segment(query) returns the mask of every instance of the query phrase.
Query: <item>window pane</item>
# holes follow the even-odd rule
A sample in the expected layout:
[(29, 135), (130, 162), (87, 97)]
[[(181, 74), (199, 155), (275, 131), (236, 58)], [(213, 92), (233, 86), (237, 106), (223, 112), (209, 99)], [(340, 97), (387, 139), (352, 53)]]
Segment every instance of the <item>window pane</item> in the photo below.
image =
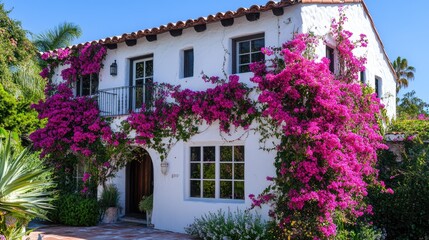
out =
[(264, 39), (256, 39), (258, 40), (253, 40), (251, 43), (251, 50), (252, 52), (261, 51), (261, 48), (264, 47)]
[(204, 156), (203, 160), (206, 161), (215, 161), (215, 148), (214, 146), (212, 147), (203, 147), (203, 152)]
[(136, 80), (135, 93), (135, 108), (141, 108), (143, 103), (143, 80)]
[(153, 97), (153, 79), (151, 78), (147, 78), (145, 81), (145, 86), (144, 84), (145, 92), (144, 98), (146, 106), (151, 106), (152, 101)]
[(203, 181), (203, 197), (206, 198), (214, 198), (215, 196), (215, 181)]
[(194, 54), (193, 49), (189, 49), (184, 51), (184, 78), (193, 76), (193, 74), (194, 68), (193, 70), (194, 64)]
[(99, 81), (98, 74), (92, 74), (91, 77), (92, 84), (91, 85), (91, 91), (90, 95), (96, 94), (98, 90)]
[(243, 180), (244, 178), (244, 164), (242, 163), (235, 163), (234, 166), (234, 179), (238, 179)]
[(76, 96), (81, 96), (81, 81), (79, 78), (76, 82)]
[(232, 147), (230, 146), (221, 146), (220, 149), (220, 161), (228, 161), (232, 162)]
[(239, 73), (249, 72), (250, 70), (249, 65), (242, 65), (244, 66), (240, 66), (239, 69)]
[(260, 51), (259, 53), (253, 53), (251, 56), (251, 62), (258, 62), (264, 60), (264, 53), (263, 55)]
[(246, 54), (244, 55), (240, 55), (239, 58), (239, 64), (246, 64), (250, 63), (250, 55)]
[(232, 197), (232, 181), (221, 181), (220, 184), (220, 198), (228, 199), (232, 199), (233, 195)]
[(360, 74), (360, 79), (361, 83), (365, 83), (365, 71), (361, 71)]
[(149, 77), (153, 76), (153, 60), (150, 60), (146, 61), (145, 77)]
[(332, 74), (333, 72), (334, 74), (335, 66), (334, 49), (330, 48), (331, 47), (326, 46), (326, 59), (327, 57), (330, 61), (329, 66), (329, 68)]
[(201, 147), (191, 147), (190, 161), (201, 161)]
[(244, 153), (244, 146), (234, 146), (234, 161), (237, 162), (243, 162), (245, 158)]
[(144, 77), (144, 62), (139, 62), (137, 63), (136, 64), (136, 69), (135, 78), (140, 78)]
[(190, 178), (195, 178), (200, 179), (201, 177), (201, 164), (199, 163), (191, 163), (191, 171)]
[(220, 178), (223, 179), (232, 179), (232, 163), (221, 163), (220, 166)]
[(200, 187), (200, 183), (201, 184), (199, 180), (197, 181), (195, 181), (191, 180), (190, 189), (190, 196), (193, 197), (201, 197)]
[(244, 182), (242, 181), (235, 181), (234, 184), (234, 198), (237, 199), (244, 199)]
[(203, 178), (206, 179), (215, 179), (215, 163), (207, 163), (203, 164)]
[(135, 86), (138, 87), (142, 88), (144, 85), (144, 80), (142, 79), (137, 79), (139, 80), (135, 80)]
[(248, 53), (250, 48), (250, 44), (249, 41), (244, 41), (246, 42), (240, 42), (239, 45), (239, 54), (246, 53)]
[(86, 96), (90, 95), (90, 75), (84, 75), (86, 76), (82, 76), (82, 87), (81, 94), (82, 96)]

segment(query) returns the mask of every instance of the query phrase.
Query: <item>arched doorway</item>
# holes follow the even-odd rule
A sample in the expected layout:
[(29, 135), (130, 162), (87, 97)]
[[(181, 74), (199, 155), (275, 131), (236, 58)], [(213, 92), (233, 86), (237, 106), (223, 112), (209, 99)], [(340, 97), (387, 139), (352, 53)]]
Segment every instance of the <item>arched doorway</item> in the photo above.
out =
[(126, 216), (138, 218), (144, 218), (145, 214), (139, 211), (138, 205), (143, 196), (148, 196), (153, 193), (153, 165), (150, 156), (147, 151), (141, 148), (135, 148), (132, 152), (133, 160), (127, 164), (126, 169), (126, 199), (125, 212)]

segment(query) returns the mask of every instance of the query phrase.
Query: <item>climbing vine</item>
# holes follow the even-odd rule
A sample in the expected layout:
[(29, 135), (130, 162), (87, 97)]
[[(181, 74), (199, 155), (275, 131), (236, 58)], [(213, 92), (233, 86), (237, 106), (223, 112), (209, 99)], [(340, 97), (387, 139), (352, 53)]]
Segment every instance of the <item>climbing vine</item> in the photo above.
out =
[(340, 20), (332, 22), (331, 33), (335, 40), (340, 61), (339, 74), (335, 76), (329, 69), (329, 60), (324, 58), (319, 62), (313, 57), (307, 55), (317, 42), (313, 36), (306, 34), (299, 34), (292, 40), (283, 45), (279, 55), (285, 68), (271, 71), (259, 71), (266, 68), (257, 64), (252, 68), (255, 75), (252, 79), (261, 91), (258, 99), (262, 106), (262, 116), (267, 117), (277, 128), (264, 129), (271, 132), (265, 136), (280, 136), (280, 144), (276, 145), (277, 155), (275, 159), (276, 175), (268, 178), (273, 183), (259, 196), (250, 195), (255, 207), (268, 202), (272, 206), (270, 214), (276, 221), (279, 239), (292, 238), (326, 239), (336, 235), (335, 218), (340, 218), (344, 221), (352, 221), (366, 213), (372, 213), (372, 208), (364, 202), (369, 184), (377, 184), (383, 186), (383, 182), (378, 182), (375, 166), (377, 158), (377, 150), (387, 148), (383, 143), (378, 122), (383, 107), (376, 95), (358, 82), (358, 71), (364, 71), (365, 57), (355, 57), (352, 52), (357, 47), (366, 46), (366, 40), (363, 34), (357, 42), (351, 41), (352, 33), (342, 29), (346, 17), (340, 10)]
[[(154, 108), (148, 107), (144, 107), (145, 111), (131, 114), (128, 120), (132, 129), (136, 129), (136, 134), (135, 141), (147, 147), (157, 150), (161, 154), (161, 159), (165, 159), (173, 142), (181, 140), (186, 141), (201, 130), (197, 127), (204, 122), (209, 125), (218, 122), (221, 132), (229, 133), (232, 126), (247, 129), (257, 115), (254, 101), (250, 99), (249, 95), (252, 90), (243, 83), (239, 82), (238, 76), (233, 75), (227, 80), (220, 79), (217, 77), (202, 77), (206, 81), (215, 84), (215, 87), (202, 91), (195, 91), (188, 89), (181, 90), (179, 86), (174, 87), (170, 85), (162, 84), (155, 86), (158, 90), (155, 95), (154, 104)], [(166, 100), (170, 98), (174, 100), (169, 102)], [(163, 141), (168, 138), (167, 142)]]

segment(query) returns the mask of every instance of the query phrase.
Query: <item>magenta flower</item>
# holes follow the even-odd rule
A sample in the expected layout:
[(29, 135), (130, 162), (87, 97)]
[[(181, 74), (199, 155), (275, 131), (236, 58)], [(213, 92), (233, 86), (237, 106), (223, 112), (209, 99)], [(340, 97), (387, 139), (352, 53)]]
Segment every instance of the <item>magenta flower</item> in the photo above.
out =
[(419, 114), (418, 116), (418, 120), (427, 120), (427, 118), (425, 114)]
[(86, 172), (83, 174), (83, 179), (82, 177), (83, 182), (87, 182), (91, 176), (91, 174)]
[(271, 49), (263, 47), (262, 49), (261, 47), (261, 52), (266, 55), (269, 56), (270, 56), (274, 53), (273, 52)]
[(86, 186), (85, 185), (81, 191), (82, 194), (84, 194), (88, 192), (89, 188)]

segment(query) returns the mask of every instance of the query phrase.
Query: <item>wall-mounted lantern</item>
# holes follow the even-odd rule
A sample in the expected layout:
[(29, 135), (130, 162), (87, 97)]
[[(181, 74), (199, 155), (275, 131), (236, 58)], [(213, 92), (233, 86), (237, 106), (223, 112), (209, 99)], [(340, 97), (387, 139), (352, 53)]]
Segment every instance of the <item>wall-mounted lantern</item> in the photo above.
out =
[(117, 74), (117, 64), (115, 59), (114, 64), (113, 62), (110, 66), (110, 75), (112, 76), (116, 76)]
[(169, 166), (168, 162), (164, 161), (162, 161), (161, 164), (161, 173), (164, 175), (166, 175), (168, 170), (168, 166)]

